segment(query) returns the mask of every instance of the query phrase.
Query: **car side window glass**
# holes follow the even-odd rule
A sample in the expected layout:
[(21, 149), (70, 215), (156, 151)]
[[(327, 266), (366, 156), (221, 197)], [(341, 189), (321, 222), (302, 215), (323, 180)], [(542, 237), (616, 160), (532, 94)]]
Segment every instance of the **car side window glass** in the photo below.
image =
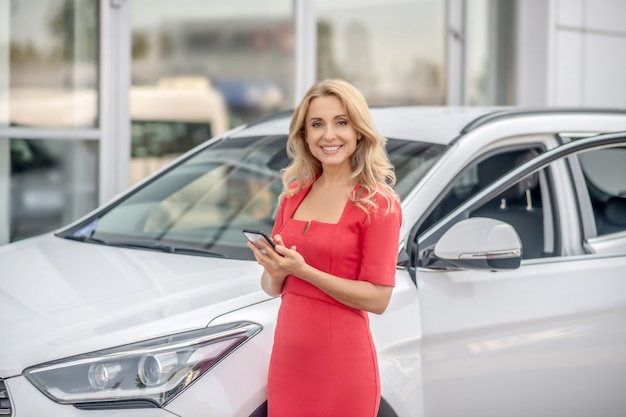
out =
[(612, 148), (610, 149), (603, 149), (582, 153), (578, 156), (593, 208), (597, 234), (601, 236), (626, 231), (626, 148)]
[[(550, 256), (555, 252), (553, 223), (544, 221), (544, 199), (547, 194), (546, 186), (545, 173), (540, 171), (522, 180), (470, 213), (470, 217), (487, 217), (497, 219), (510, 224), (516, 229), (523, 246), (523, 259), (529, 259)], [(534, 149), (505, 151), (488, 157), (473, 166), (454, 182), (453, 186), (433, 210), (420, 229), (420, 233), (436, 222), (471, 197), (512, 169), (531, 159), (539, 153)], [(547, 231), (546, 224), (550, 227)]]
[[(522, 259), (533, 259), (552, 255), (554, 251), (553, 230), (545, 230), (546, 223), (551, 226), (552, 222), (546, 222), (543, 216), (551, 214), (548, 212), (544, 213), (544, 195), (541, 184), (546, 184), (544, 170), (526, 177), (471, 213), (469, 217), (487, 217), (503, 221), (514, 227), (522, 243)], [(506, 152), (491, 157), (479, 163), (477, 170), (481, 190), (505, 173), (538, 155), (537, 151), (532, 149), (518, 151)]]

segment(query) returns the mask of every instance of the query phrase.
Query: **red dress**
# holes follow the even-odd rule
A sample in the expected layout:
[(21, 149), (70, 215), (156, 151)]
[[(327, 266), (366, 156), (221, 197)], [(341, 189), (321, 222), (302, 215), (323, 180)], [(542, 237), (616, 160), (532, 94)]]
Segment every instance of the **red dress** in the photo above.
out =
[[(375, 417), (380, 403), (380, 385), (376, 352), (370, 332), (368, 313), (343, 305), (314, 286), (294, 276), (288, 276), (284, 283), (268, 377), (268, 405), (269, 417)], [(401, 210), (398, 203), (395, 211), (387, 215), (371, 213), (369, 221), (365, 212), (348, 201), (337, 224), (292, 219), (293, 214), (311, 187), (283, 200), (272, 233), (281, 235), (287, 247), (294, 245), (309, 265), (345, 279), (360, 280), (388, 286), (394, 286), (401, 217)], [(380, 196), (375, 201), (384, 212), (387, 202)]]

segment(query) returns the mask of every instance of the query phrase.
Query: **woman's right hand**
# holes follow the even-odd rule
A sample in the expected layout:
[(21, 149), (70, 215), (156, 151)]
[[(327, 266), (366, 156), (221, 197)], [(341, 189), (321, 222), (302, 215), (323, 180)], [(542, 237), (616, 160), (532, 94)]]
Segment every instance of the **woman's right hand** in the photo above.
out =
[[(286, 278), (290, 273), (280, 265), (280, 261), (283, 256), (276, 251), (268, 244), (263, 240), (258, 241), (260, 248), (248, 241), (247, 246), (252, 250), (256, 260), (265, 269), (261, 281), (261, 286), (265, 292), (272, 296), (277, 296), (281, 294), (283, 285)], [(278, 235), (271, 239), (275, 244), (283, 246), (279, 250), (284, 249), (282, 238)]]

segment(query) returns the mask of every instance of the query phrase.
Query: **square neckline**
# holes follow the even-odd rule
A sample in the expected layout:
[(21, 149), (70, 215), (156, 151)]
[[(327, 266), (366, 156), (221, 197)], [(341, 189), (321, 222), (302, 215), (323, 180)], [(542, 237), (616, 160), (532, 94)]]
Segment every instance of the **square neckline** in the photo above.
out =
[[(333, 226), (337, 225), (341, 223), (345, 215), (348, 210), (348, 204), (352, 204), (352, 199), (348, 198), (345, 203), (340, 216), (337, 222), (335, 223), (326, 222), (312, 219), (307, 220), (294, 218), (295, 213), (312, 188), (313, 182), (307, 186), (305, 191), (299, 201), (295, 205), (292, 213), (290, 214), (289, 219), (293, 221), (305, 223), (310, 224), (314, 223)], [(357, 189), (358, 185), (354, 185), (353, 192)]]

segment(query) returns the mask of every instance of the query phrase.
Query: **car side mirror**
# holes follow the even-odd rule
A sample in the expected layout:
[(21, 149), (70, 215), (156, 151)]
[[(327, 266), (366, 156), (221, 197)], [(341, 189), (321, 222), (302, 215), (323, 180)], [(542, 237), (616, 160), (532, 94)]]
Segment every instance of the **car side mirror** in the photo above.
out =
[(434, 254), (437, 259), (456, 268), (465, 269), (494, 270), (506, 270), (518, 268), (521, 262), (522, 248), (521, 240), (513, 227), (507, 223), (490, 218), (475, 217), (462, 220), (454, 225), (444, 233), (434, 247)]

